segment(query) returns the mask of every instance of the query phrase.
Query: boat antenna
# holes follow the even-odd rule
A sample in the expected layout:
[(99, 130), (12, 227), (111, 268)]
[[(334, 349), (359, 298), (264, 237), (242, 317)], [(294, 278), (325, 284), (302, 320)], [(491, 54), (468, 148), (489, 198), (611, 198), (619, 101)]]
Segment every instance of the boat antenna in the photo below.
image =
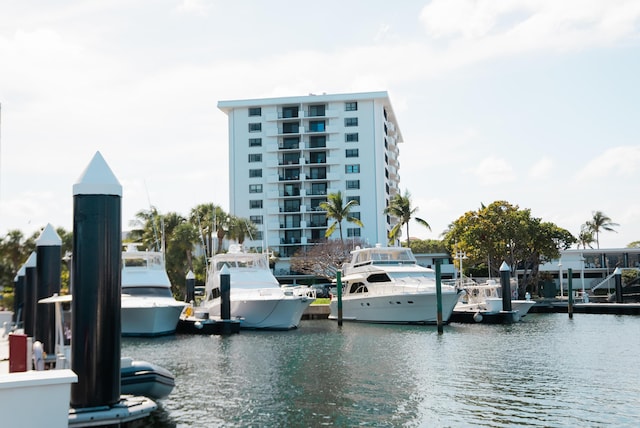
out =
[[(147, 185), (144, 179), (145, 190), (147, 194), (148, 203), (150, 208), (151, 222), (154, 235), (154, 250), (160, 241), (158, 237), (157, 227), (156, 226), (155, 217), (157, 213), (157, 209), (151, 203), (150, 197)], [(164, 233), (164, 224), (161, 218), (162, 227)], [(163, 253), (165, 248), (162, 248)]]

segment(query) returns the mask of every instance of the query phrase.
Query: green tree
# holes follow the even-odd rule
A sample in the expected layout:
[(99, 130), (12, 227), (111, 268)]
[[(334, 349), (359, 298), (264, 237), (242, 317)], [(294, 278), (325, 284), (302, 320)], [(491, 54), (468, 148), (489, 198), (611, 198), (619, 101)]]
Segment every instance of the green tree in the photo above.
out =
[(594, 211), (590, 220), (585, 223), (590, 231), (596, 234), (595, 235), (597, 247), (599, 250), (599, 235), (601, 231), (609, 231), (616, 232), (613, 227), (617, 227), (620, 225), (613, 222), (611, 218), (606, 215), (601, 211)]
[(327, 201), (320, 203), (320, 208), (326, 211), (326, 217), (329, 219), (333, 219), (333, 222), (327, 230), (324, 237), (330, 237), (338, 227), (341, 241), (344, 244), (342, 228), (342, 220), (356, 224), (361, 227), (363, 227), (362, 222), (357, 218), (351, 215), (350, 212), (353, 207), (358, 205), (357, 201), (353, 199), (344, 204), (342, 193), (339, 191), (335, 193), (330, 193), (327, 197)]
[(464, 262), (468, 269), (486, 263), (492, 276), (498, 276), (501, 263), (505, 261), (510, 265), (512, 274), (518, 266), (524, 270), (525, 281), (521, 285), (523, 291), (527, 285), (535, 284), (539, 265), (559, 257), (560, 251), (568, 248), (577, 241), (569, 232), (553, 224), (531, 216), (530, 209), (521, 209), (504, 201), (497, 201), (487, 206), (482, 205), (480, 210), (468, 212), (452, 223), (444, 238), (444, 242), (451, 253), (464, 252), (467, 258)]
[(234, 216), (230, 216), (228, 226), (229, 239), (233, 239), (242, 245), (246, 238), (253, 239), (257, 236), (258, 229), (254, 223), (244, 218)]
[[(448, 253), (445, 243), (441, 240), (429, 239), (422, 240), (418, 239), (413, 239), (415, 240), (411, 240), (411, 247), (412, 252), (417, 254), (432, 253)], [(404, 243), (403, 246), (407, 246)]]
[(190, 213), (189, 218), (190, 223), (196, 227), (199, 232), (201, 242), (204, 247), (205, 257), (210, 257), (212, 254), (214, 227), (214, 203), (208, 203), (206, 204), (200, 204), (193, 208)]
[(634, 241), (627, 244), (627, 248), (640, 248), (640, 241)]
[(398, 218), (398, 223), (396, 223), (388, 235), (389, 240), (389, 244), (393, 244), (401, 235), (402, 226), (406, 225), (407, 247), (411, 247), (409, 231), (409, 223), (412, 218), (418, 223), (431, 230), (430, 225), (424, 220), (413, 215), (418, 211), (418, 207), (412, 207), (411, 195), (407, 189), (403, 195), (397, 192), (391, 199), (388, 206), (385, 208), (384, 213), (392, 216)]

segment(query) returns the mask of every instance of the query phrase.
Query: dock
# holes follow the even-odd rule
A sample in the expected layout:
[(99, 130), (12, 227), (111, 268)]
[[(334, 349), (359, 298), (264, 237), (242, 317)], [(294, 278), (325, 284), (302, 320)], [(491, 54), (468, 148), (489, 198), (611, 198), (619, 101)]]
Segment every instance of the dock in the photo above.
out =
[[(640, 303), (611, 303), (607, 302), (597, 303), (592, 302), (588, 303), (573, 303), (573, 313), (600, 314), (635, 315), (640, 315)], [(537, 302), (529, 311), (529, 313), (568, 313), (568, 303), (566, 299), (545, 299)]]

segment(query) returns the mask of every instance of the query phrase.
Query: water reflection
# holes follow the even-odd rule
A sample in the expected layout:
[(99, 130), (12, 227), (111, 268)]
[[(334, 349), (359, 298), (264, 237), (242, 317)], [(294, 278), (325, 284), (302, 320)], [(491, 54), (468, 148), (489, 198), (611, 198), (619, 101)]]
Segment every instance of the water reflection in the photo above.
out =
[(163, 427), (246, 426), (502, 426), (633, 425), (640, 414), (635, 398), (640, 392), (640, 373), (616, 368), (634, 366), (640, 347), (640, 318), (588, 315), (577, 316), (571, 321), (561, 314), (532, 315), (525, 322), (508, 326), (451, 324), (440, 337), (435, 327), (347, 324), (340, 328), (332, 321), (304, 321), (298, 330), (287, 332), (244, 332), (228, 337), (177, 336), (159, 339), (123, 339), (123, 355), (154, 362), (172, 371), (176, 377), (176, 387), (154, 415), (153, 425)]

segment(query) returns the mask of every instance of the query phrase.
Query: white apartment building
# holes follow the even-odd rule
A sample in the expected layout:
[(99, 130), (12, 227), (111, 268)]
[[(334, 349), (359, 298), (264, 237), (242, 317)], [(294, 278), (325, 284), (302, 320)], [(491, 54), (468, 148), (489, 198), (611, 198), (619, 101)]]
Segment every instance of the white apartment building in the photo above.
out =
[[(355, 198), (360, 204), (350, 212), (362, 221), (364, 228), (344, 221), (342, 225), (344, 239), (359, 238), (371, 244), (387, 242), (387, 234), (397, 219), (387, 217), (383, 212), (391, 197), (399, 191), (399, 175), (398, 146), (402, 138), (388, 94), (384, 91), (346, 94), (329, 94), (260, 99), (219, 101), (218, 108), (228, 115), (230, 190), (230, 214), (246, 218), (255, 223), (261, 232), (245, 245), (275, 251), (281, 259), (291, 257), (300, 249), (323, 240), (329, 223), (325, 213), (319, 206), (330, 193), (341, 191), (345, 202)], [(330, 239), (340, 239), (337, 229)]]

